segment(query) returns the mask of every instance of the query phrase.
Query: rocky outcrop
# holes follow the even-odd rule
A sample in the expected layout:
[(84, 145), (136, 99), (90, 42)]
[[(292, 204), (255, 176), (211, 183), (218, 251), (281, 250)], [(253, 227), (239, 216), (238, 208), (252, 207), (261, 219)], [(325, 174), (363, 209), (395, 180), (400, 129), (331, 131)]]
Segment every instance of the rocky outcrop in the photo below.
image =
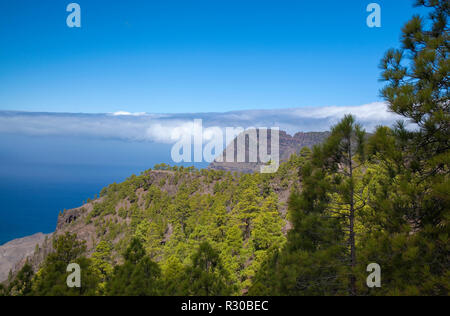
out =
[[(230, 143), (221, 155), (223, 161), (219, 162), (217, 158), (209, 167), (210, 169), (234, 172), (251, 173), (260, 171), (260, 167), (264, 165), (261, 161), (259, 154), (259, 149), (260, 139), (259, 130), (256, 130), (256, 146), (258, 154), (257, 162), (250, 162), (250, 158), (249, 151), (251, 147), (250, 145), (250, 141), (255, 141), (254, 137), (251, 132), (247, 134), (245, 142), (245, 162), (238, 162), (237, 155), (237, 139)], [(300, 152), (302, 148), (307, 147), (311, 148), (315, 145), (321, 143), (329, 136), (329, 132), (310, 132), (306, 133), (300, 132), (292, 136), (283, 131), (279, 131), (279, 153), (280, 163), (288, 160), (292, 154)], [(227, 149), (231, 148), (233, 146), (234, 158), (234, 162), (227, 162), (226, 155)], [(268, 154), (271, 154), (271, 144), (272, 138), (269, 130), (267, 137)]]
[(31, 236), (26, 237), (13, 240), (1, 246), (0, 247), (0, 282), (6, 281), (8, 277), (10, 271), (14, 271), (18, 265), (25, 261), (27, 257), (32, 256), (35, 252), (35, 250), (41, 247), (49, 236), (42, 233), (38, 233)]

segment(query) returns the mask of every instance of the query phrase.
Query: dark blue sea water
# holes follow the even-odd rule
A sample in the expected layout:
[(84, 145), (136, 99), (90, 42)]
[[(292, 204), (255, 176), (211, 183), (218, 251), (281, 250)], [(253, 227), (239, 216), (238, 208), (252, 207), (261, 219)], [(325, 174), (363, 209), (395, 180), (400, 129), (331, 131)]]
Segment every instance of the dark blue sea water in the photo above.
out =
[(16, 238), (40, 232), (48, 233), (54, 231), (58, 213), (64, 209), (68, 209), (80, 206), (88, 197), (92, 198), (105, 186), (113, 182), (120, 182), (133, 173), (138, 173), (138, 168), (91, 166), (56, 166), (35, 165), (23, 167), (21, 171), (28, 170), (35, 175), (14, 177), (2, 175), (0, 179), (0, 244)]
[(93, 198), (104, 187), (113, 182), (121, 182), (131, 175), (152, 168), (155, 164), (163, 162), (171, 164), (169, 145), (139, 142), (126, 142), (111, 140), (96, 140), (75, 138), (11, 136), (0, 135), (0, 245), (10, 240), (39, 232), (48, 233), (54, 231), (58, 215), (60, 211), (80, 206), (89, 198)]

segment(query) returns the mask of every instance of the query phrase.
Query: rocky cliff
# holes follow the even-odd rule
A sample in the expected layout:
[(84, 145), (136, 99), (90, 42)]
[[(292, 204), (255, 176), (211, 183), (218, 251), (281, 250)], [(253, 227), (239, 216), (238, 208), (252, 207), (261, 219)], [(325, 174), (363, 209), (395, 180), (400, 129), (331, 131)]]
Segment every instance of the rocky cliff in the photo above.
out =
[[(247, 173), (260, 172), (260, 167), (264, 165), (259, 154), (260, 134), (258, 129), (255, 134), (249, 132), (245, 139), (245, 162), (238, 162), (237, 156), (238, 150), (237, 141), (236, 139), (231, 143), (227, 147), (222, 154), (220, 163), (217, 159), (209, 166), (210, 169), (234, 172), (240, 172)], [(312, 148), (314, 145), (322, 143), (328, 136), (330, 132), (310, 132), (306, 133), (300, 132), (292, 136), (283, 131), (279, 131), (279, 154), (280, 162), (286, 162), (292, 154), (299, 153), (302, 148), (307, 147)], [(252, 149), (250, 144), (253, 140), (257, 144), (256, 149), (258, 154), (256, 162), (251, 162), (249, 151)], [(271, 147), (272, 138), (269, 130), (267, 137), (267, 153), (271, 155)], [(233, 162), (227, 162), (226, 153), (230, 148), (231, 146), (234, 153)]]
[(46, 235), (41, 233), (38, 233), (31, 236), (26, 237), (13, 240), (1, 246), (0, 247), (0, 282), (7, 280), (10, 271), (15, 271), (17, 267), (22, 266), (27, 257), (32, 256), (38, 248), (42, 247), (50, 235)]

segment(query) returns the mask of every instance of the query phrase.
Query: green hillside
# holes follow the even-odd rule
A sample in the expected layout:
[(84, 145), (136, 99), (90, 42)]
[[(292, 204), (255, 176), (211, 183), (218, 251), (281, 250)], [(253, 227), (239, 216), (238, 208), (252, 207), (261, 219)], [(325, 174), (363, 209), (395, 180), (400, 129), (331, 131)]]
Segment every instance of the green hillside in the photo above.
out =
[[(65, 211), (59, 216), (56, 232), (0, 290), (3, 295), (334, 295), (432, 295), (448, 296), (450, 285), (450, 200), (450, 183), (449, 38), (448, 17), (450, 13), (449, 1), (417, 1), (433, 10), (428, 21), (415, 16), (403, 29), (401, 49), (389, 50), (381, 62), (382, 78), (387, 84), (381, 92), (391, 110), (405, 119), (392, 127), (380, 126), (369, 136), (353, 116), (348, 115), (332, 128), (328, 137), (323, 143), (295, 154), (273, 174), (234, 174), (227, 172), (160, 165), (120, 184), (113, 184), (102, 190), (99, 197), (79, 208)], [(67, 288), (67, 265), (77, 262), (81, 268), (83, 287)], [(370, 276), (374, 266), (379, 268), (381, 279)]]

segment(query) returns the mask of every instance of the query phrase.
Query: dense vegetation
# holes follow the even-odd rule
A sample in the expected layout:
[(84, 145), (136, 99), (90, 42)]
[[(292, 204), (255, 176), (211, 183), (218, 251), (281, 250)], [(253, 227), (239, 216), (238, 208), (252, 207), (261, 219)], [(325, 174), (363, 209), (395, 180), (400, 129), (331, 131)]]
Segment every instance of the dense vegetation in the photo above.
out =
[[(290, 208), (294, 229), (289, 232), (287, 244), (280, 252), (276, 248), (271, 258), (265, 262), (254, 279), (250, 294), (304, 295), (448, 295), (450, 283), (449, 202), (450, 191), (449, 176), (449, 127), (449, 33), (448, 20), (450, 5), (448, 1), (417, 1), (433, 9), (428, 21), (415, 16), (403, 29), (402, 49), (388, 51), (381, 64), (383, 79), (388, 82), (382, 93), (392, 111), (401, 115), (414, 124), (415, 129), (409, 131), (402, 121), (392, 128), (379, 127), (373, 136), (367, 139), (361, 129), (349, 115), (333, 129), (328, 141), (314, 149), (311, 158), (300, 171), (303, 189), (290, 197)], [(368, 263), (378, 263), (382, 269), (382, 287), (370, 289), (365, 285)]]
[[(4, 287), (0, 288), (0, 294), (19, 295), (238, 295), (242, 294), (257, 295), (448, 295), (450, 283), (449, 200), (450, 193), (449, 170), (449, 37), (448, 18), (450, 9), (448, 1), (420, 0), (419, 4), (430, 7), (433, 11), (427, 21), (416, 16), (403, 28), (402, 49), (388, 51), (381, 64), (386, 85), (382, 92), (392, 111), (404, 117), (412, 127), (401, 121), (394, 127), (379, 126), (373, 135), (368, 135), (352, 116), (347, 116), (333, 128), (328, 140), (311, 150), (305, 149), (282, 165), (276, 174), (266, 175), (256, 174), (246, 175), (161, 165), (119, 184), (113, 184), (101, 191), (100, 198), (92, 202), (92, 210), (84, 212), (83, 225), (93, 225), (96, 229), (95, 250), (87, 251), (86, 242), (69, 233), (59, 235), (53, 241), (53, 250), (35, 275), (29, 263)], [(65, 285), (67, 264), (76, 261), (82, 268), (83, 287), (71, 290)], [(382, 271), (382, 287), (368, 289), (366, 266), (371, 263), (380, 264)], [(290, 193), (287, 215), (282, 197), (285, 192)]]
[[(83, 209), (80, 218), (64, 227), (66, 234), (62, 231), (53, 241), (52, 251), (32, 280), (32, 291), (26, 292), (35, 295), (73, 294), (98, 295), (237, 295), (243, 293), (249, 288), (252, 278), (272, 247), (282, 247), (286, 239), (283, 231), (287, 224), (286, 202), (279, 199), (279, 194), (288, 196), (291, 189), (298, 190), (298, 171), (310, 151), (306, 149), (299, 155), (293, 155), (290, 160), (282, 165), (276, 174), (236, 174), (220, 171), (168, 166), (163, 164), (119, 184), (113, 184), (102, 190), (99, 198), (89, 203), (93, 206), (90, 210)], [(86, 280), (82, 292), (51, 284), (65, 285), (66, 267), (71, 262), (79, 263), (83, 270), (82, 280)], [(94, 248), (89, 251), (86, 241), (80, 242), (71, 231), (89, 226), (95, 228)], [(13, 281), (8, 288), (11, 294), (22, 294)], [(66, 253), (60, 255), (60, 248)], [(65, 258), (58, 262), (55, 258)], [(46, 285), (48, 292), (43, 292)], [(87, 289), (89, 283), (93, 288)]]

